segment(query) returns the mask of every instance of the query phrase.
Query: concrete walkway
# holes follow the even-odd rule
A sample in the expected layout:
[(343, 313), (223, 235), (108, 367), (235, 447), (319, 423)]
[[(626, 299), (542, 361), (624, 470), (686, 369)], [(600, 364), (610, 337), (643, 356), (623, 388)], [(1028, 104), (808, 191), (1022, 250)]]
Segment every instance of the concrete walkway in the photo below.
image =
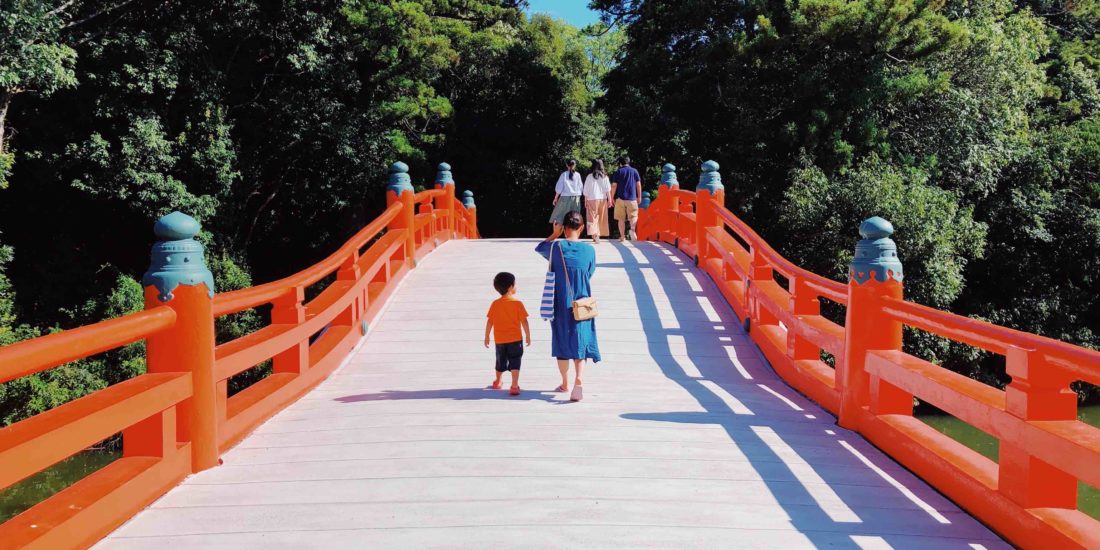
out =
[[(409, 276), (363, 345), (344, 367), (307, 396), (272, 419), (224, 457), (224, 466), (193, 476), (100, 544), (101, 548), (638, 548), (801, 548), (1001, 548), (1007, 546), (983, 526), (851, 432), (836, 427), (834, 418), (785, 385), (768, 367), (710, 281), (679, 253), (663, 245), (605, 243), (598, 247), (599, 266), (593, 282), (601, 312), (596, 324), (604, 361), (586, 370), (584, 402), (572, 403), (552, 391), (559, 379), (549, 353), (549, 326), (537, 318), (538, 302), (545, 266), (530, 240), (451, 241), (429, 256)], [(524, 356), (521, 397), (486, 389), (492, 377), (493, 354), (481, 343), (493, 275), (503, 269), (517, 274), (520, 297), (526, 302), (536, 342)]]

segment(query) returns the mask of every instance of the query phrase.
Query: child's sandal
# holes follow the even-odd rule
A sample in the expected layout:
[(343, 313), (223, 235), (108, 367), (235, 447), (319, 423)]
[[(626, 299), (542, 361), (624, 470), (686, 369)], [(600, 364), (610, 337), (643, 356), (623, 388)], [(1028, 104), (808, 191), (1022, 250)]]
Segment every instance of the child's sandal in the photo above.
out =
[(564, 385), (559, 385), (555, 390), (555, 392), (562, 393), (566, 393), (569, 391), (567, 386), (563, 384)]
[(496, 381), (491, 384), (490, 388), (493, 389), (502, 389), (502, 384), (500, 381)]
[(520, 394), (521, 390), (519, 386), (512, 386), (510, 389), (509, 394), (512, 396), (517, 396)]

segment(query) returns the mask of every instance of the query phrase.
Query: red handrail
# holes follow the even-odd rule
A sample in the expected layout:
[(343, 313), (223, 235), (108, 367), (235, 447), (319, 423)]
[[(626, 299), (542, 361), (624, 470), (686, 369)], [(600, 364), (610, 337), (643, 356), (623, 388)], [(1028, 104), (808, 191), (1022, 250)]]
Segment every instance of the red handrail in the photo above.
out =
[(1001, 355), (1007, 355), (1012, 348), (1041, 352), (1055, 366), (1066, 370), (1073, 378), (1100, 385), (1100, 351), (1083, 348), (1050, 338), (1020, 331), (901, 300), (885, 297), (881, 308), (885, 314), (907, 325)]
[(759, 253), (768, 263), (771, 267), (789, 279), (793, 278), (804, 280), (822, 295), (832, 300), (843, 304), (847, 297), (847, 289), (844, 284), (813, 273), (794, 264), (785, 258), (776, 251), (748, 225), (723, 206), (715, 209), (716, 216), (728, 227), (749, 244), (748, 253)]
[[(148, 285), (145, 290), (147, 310), (0, 348), (0, 383), (146, 339), (148, 373), (0, 429), (0, 489), (26, 478), (119, 431), (123, 433), (123, 457), (1, 525), (0, 538), (7, 546), (48, 548), (89, 546), (190, 474), (216, 464), (218, 456), (257, 426), (325, 378), (348, 355), (416, 259), (450, 238), (477, 238), (476, 215), (455, 200), (453, 184), (418, 193), (398, 184), (387, 193), (387, 208), (326, 259), (282, 280), (211, 296), (202, 276), (181, 279), (165, 292)], [(271, 324), (252, 333), (215, 347), (213, 326), (215, 318), (270, 303)], [(231, 397), (227, 381), (235, 374), (271, 359), (274, 373)], [(199, 243), (186, 239), (163, 249), (185, 263), (203, 260)], [(335, 273), (337, 279), (317, 296), (306, 302), (304, 289)], [(193, 236), (199, 226), (191, 220), (165, 234), (176, 240), (183, 229)], [(401, 185), (406, 167), (398, 162), (390, 171)], [(178, 212), (162, 220), (187, 218)], [(425, 213), (413, 214), (419, 204)]]
[(141, 340), (172, 326), (176, 318), (175, 312), (169, 307), (157, 307), (102, 322), (28, 340), (0, 348), (0, 383), (43, 371), (56, 366), (110, 350)]
[[(640, 237), (667, 242), (692, 255), (718, 286), (774, 369), (789, 383), (838, 416), (840, 425), (856, 430), (1019, 546), (1100, 548), (1100, 522), (1076, 509), (1077, 481), (1100, 487), (1100, 429), (1076, 420), (1076, 396), (1068, 385), (1077, 379), (1100, 385), (1100, 352), (901, 300), (900, 272), (877, 275), (863, 268), (847, 285), (813, 274), (783, 258), (749, 226), (724, 207), (724, 193), (719, 185), (692, 192), (665, 186), (639, 218)], [(1012, 383), (1003, 391), (904, 353), (901, 348), (904, 325), (1004, 356)], [(912, 417), (914, 396), (932, 404), (1000, 440), (1000, 461), (993, 462)], [(820, 316), (820, 297), (847, 306), (844, 326)], [(835, 369), (821, 360), (822, 350), (834, 355)], [(780, 272), (789, 282), (784, 286), (776, 282), (772, 272)]]
[(403, 210), (399, 202), (390, 205), (375, 219), (349, 239), (346, 243), (333, 253), (313, 266), (280, 280), (244, 289), (219, 294), (214, 297), (214, 317), (219, 317), (259, 306), (277, 299), (289, 289), (296, 287), (307, 287), (317, 282), (337, 269), (350, 257), (385, 228)]

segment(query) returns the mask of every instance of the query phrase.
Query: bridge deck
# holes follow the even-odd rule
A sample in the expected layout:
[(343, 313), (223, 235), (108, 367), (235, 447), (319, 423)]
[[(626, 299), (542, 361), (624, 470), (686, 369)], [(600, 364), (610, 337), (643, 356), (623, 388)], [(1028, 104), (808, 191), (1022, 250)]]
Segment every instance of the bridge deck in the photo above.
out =
[[(102, 548), (319, 547), (759, 547), (780, 548), (822, 546), (865, 547), (999, 548), (1005, 545), (983, 526), (851, 432), (836, 427), (834, 418), (786, 386), (767, 366), (709, 280), (676, 251), (658, 244), (598, 246), (599, 267), (593, 284), (600, 301), (598, 334), (605, 361), (587, 369), (585, 401), (573, 404), (552, 391), (559, 379), (549, 355), (549, 327), (536, 316), (545, 263), (533, 251), (533, 240), (452, 241), (427, 257), (409, 276), (364, 343), (344, 367), (307, 396), (272, 419), (224, 457), (224, 466), (193, 476), (101, 543)], [(525, 354), (520, 397), (488, 389), (493, 355), (481, 345), (485, 311), (494, 296), (490, 279), (500, 269), (517, 273), (520, 297), (527, 303), (536, 342)]]

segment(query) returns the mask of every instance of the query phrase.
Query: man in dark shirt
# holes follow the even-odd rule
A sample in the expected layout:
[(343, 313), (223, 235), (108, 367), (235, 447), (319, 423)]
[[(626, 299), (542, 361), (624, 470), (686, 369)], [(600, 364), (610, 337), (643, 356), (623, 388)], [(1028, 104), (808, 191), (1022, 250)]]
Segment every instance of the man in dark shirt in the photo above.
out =
[(630, 236), (632, 240), (637, 239), (636, 226), (638, 218), (638, 204), (642, 191), (642, 182), (639, 172), (630, 165), (630, 159), (625, 156), (619, 159), (620, 168), (611, 177), (611, 193), (615, 217), (618, 222), (620, 241), (624, 241), (627, 235), (625, 226), (628, 219), (630, 223)]

